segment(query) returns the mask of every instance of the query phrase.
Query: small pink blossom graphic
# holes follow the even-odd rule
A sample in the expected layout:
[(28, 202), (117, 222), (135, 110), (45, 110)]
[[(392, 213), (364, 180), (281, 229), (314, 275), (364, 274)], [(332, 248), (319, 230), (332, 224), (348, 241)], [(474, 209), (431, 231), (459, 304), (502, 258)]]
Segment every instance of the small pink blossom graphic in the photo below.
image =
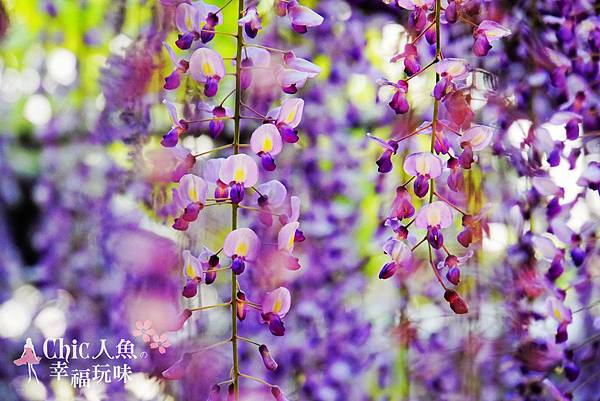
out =
[(152, 329), (152, 322), (148, 320), (142, 321), (136, 321), (136, 328), (133, 332), (133, 335), (136, 337), (142, 336), (143, 341), (146, 343), (150, 342), (152, 338), (156, 333), (154, 329)]
[(150, 344), (150, 348), (153, 349), (158, 349), (161, 354), (165, 354), (166, 353), (166, 349), (170, 347), (172, 345), (165, 334), (164, 333), (159, 336), (157, 335), (153, 336), (152, 341)]

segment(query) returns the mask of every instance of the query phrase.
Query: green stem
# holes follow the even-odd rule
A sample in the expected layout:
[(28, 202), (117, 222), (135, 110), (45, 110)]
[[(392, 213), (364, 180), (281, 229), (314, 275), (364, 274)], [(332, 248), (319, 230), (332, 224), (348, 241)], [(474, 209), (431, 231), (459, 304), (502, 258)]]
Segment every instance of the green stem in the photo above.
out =
[[(439, 62), (441, 58), (441, 24), (440, 20), (441, 12), (441, 0), (436, 0), (435, 11), (436, 46), (435, 61)], [(430, 152), (433, 153), (434, 151), (434, 146), (437, 134), (437, 122), (439, 111), (439, 101), (434, 98), (434, 107), (432, 119), (432, 130), (430, 148)], [(429, 200), (430, 204), (433, 200), (434, 190), (434, 181), (433, 177), (430, 181), (430, 189)], [(440, 79), (440, 75), (436, 72), (435, 79), (436, 85)]]
[[(240, 373), (239, 369), (238, 352), (237, 317), (237, 309), (238, 301), (237, 296), (238, 288), (237, 277), (232, 269), (231, 278), (231, 314), (232, 336), (231, 340), (232, 344), (232, 378), (234, 401), (239, 401), (239, 381)], [(241, 25), (238, 25), (236, 47), (236, 71), (234, 123), (233, 154), (239, 154), (240, 145), (240, 131), (241, 109), (242, 98), (241, 83), (241, 71), (243, 43), (243, 29)], [(232, 208), (231, 226), (232, 230), (237, 229), (238, 206), (233, 203)], [(242, 15), (244, 4), (243, 0), (238, 0), (238, 19)]]

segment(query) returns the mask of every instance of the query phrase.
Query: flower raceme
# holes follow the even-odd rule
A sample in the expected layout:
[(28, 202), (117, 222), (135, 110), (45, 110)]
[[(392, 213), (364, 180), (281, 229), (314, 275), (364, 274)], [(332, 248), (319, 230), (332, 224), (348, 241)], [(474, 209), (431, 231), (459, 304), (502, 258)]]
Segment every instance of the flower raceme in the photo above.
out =
[[(228, 396), (231, 401), (239, 401), (239, 379), (242, 375), (238, 363), (237, 341), (255, 341), (237, 336), (237, 323), (243, 321), (250, 310), (257, 309), (273, 335), (282, 336), (285, 332), (282, 320), (290, 308), (291, 294), (285, 287), (280, 287), (264, 295), (262, 303), (253, 302), (242, 289), (238, 276), (259, 259), (277, 268), (296, 270), (301, 266), (293, 253), (298, 243), (304, 240), (299, 221), (300, 197), (289, 195), (285, 185), (275, 180), (259, 184), (259, 167), (256, 160), (260, 159), (262, 168), (267, 171), (275, 170), (275, 157), (282, 151), (284, 144), (298, 142), (298, 127), (302, 119), (304, 100), (297, 98), (284, 98), (279, 106), (263, 114), (241, 100), (253, 98), (244, 93), (255, 86), (253, 70), (258, 68), (272, 71), (283, 93), (294, 94), (321, 71), (320, 67), (308, 60), (297, 57), (292, 50), (281, 50), (243, 42), (245, 37), (256, 38), (263, 27), (256, 4), (251, 4), (244, 8), (243, 0), (238, 0), (237, 34), (215, 30), (223, 18), (222, 12), (232, 1), (220, 8), (200, 1), (178, 3), (175, 10), (175, 24), (179, 33), (175, 46), (192, 54), (179, 57), (168, 44), (164, 44), (174, 68), (164, 80), (164, 89), (173, 91), (181, 87), (182, 74), (191, 75), (190, 85), (199, 84), (200, 92), (187, 90), (183, 94), (184, 101), (194, 105), (193, 110), (207, 113), (211, 117), (189, 122), (178, 118), (175, 105), (168, 100), (164, 101), (172, 121), (172, 126), (161, 142), (163, 153), (168, 150), (177, 155), (176, 164), (164, 176), (163, 183), (176, 182), (171, 201), (161, 209), (163, 216), (174, 217), (173, 229), (184, 231), (206, 206), (226, 206), (232, 208), (231, 219), (226, 225), (232, 229), (226, 236), (221, 249), (215, 253), (204, 247), (199, 251), (187, 248), (182, 254), (183, 274), (182, 297), (197, 298), (199, 283), (212, 284), (217, 280), (217, 271), (230, 270), (231, 294), (228, 303), (186, 309), (170, 323), (169, 329), (179, 330), (194, 312), (225, 306), (231, 308), (231, 335), (229, 341), (232, 346), (232, 367)], [(208, 122), (207, 132), (211, 137), (220, 139), (228, 121), (234, 122), (233, 142), (193, 156), (178, 145), (180, 138), (187, 134), (189, 125)], [(302, 33), (323, 23), (322, 17), (296, 0), (275, 2), (276, 14), (290, 17), (292, 30)], [(226, 73), (224, 58), (216, 51), (206, 45), (218, 34), (236, 39), (235, 73)], [(262, 226), (273, 227), (269, 232), (276, 233), (276, 247), (266, 240), (264, 246), (254, 230), (239, 226), (238, 209), (245, 209), (244, 220), (255, 211)], [(168, 369), (163, 372), (163, 378), (173, 380), (182, 379), (195, 351), (185, 353)], [(259, 352), (266, 369), (277, 370), (277, 364), (272, 358), (266, 345), (260, 344)], [(235, 90), (220, 97), (221, 82), (227, 76), (235, 76)], [(242, 143), (246, 127), (242, 123), (264, 120), (253, 131), (248, 143)], [(190, 172), (197, 158), (215, 152), (232, 152), (221, 157), (198, 160), (197, 175)], [(220, 398), (221, 385), (214, 385), (208, 399), (215, 401)], [(268, 385), (276, 400), (286, 400), (279, 387)], [(281, 56), (281, 63), (272, 63), (273, 53)], [(261, 118), (245, 116), (244, 110), (250, 110)], [(221, 267), (220, 253), (230, 260)], [(219, 97), (220, 103), (204, 103)], [(214, 193), (214, 199), (207, 196)]]

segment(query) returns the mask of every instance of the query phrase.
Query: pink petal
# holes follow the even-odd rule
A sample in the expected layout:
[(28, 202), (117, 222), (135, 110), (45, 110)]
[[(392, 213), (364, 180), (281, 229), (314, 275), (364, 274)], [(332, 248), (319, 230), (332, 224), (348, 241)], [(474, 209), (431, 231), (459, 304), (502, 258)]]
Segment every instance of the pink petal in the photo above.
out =
[(208, 190), (208, 186), (206, 182), (200, 177), (193, 174), (186, 174), (180, 179), (179, 186), (179, 193), (180, 197), (184, 202), (193, 203), (199, 202), (204, 205), (206, 201), (206, 195)]
[(438, 74), (446, 73), (454, 79), (458, 80), (463, 79), (467, 76), (469, 71), (468, 66), (468, 62), (463, 59), (452, 58), (448, 58), (443, 60), (436, 64), (435, 69)]
[(251, 148), (255, 153), (264, 152), (269, 153), (274, 156), (280, 153), (282, 148), (282, 141), (281, 136), (277, 128), (274, 124), (263, 124), (256, 129), (252, 134), (250, 142)]
[(260, 48), (253, 47), (249, 47), (245, 49), (244, 53), (248, 58), (252, 60), (254, 67), (266, 67), (270, 65), (271, 57), (270, 52), (264, 49)]
[(223, 250), (225, 254), (230, 257), (234, 255), (244, 257), (247, 261), (252, 261), (256, 260), (260, 244), (259, 238), (254, 231), (248, 228), (239, 228), (229, 233), (224, 241)]
[(460, 140), (462, 142), (466, 142), (470, 143), (472, 150), (479, 151), (483, 149), (488, 146), (492, 139), (493, 131), (490, 127), (479, 125), (475, 125), (464, 132)]
[(276, 208), (282, 205), (285, 201), (287, 195), (287, 191), (284, 185), (280, 181), (276, 180), (272, 180), (259, 185), (257, 188), (260, 193), (268, 197), (269, 204), (272, 208)]
[(219, 178), (219, 172), (226, 158), (213, 158), (215, 159), (210, 159), (205, 162), (202, 167), (203, 169), (202, 175), (205, 180), (212, 183), (216, 182)]
[(177, 67), (179, 66), (179, 62), (176, 55), (174, 51), (170, 45), (164, 42), (163, 43), (163, 44), (167, 51), (171, 60), (175, 67)]
[(282, 68), (277, 75), (277, 79), (280, 85), (285, 88), (294, 85), (298, 88), (303, 87), (309, 77), (308, 73), (288, 68)]
[(294, 248), (294, 240), (296, 231), (299, 227), (299, 222), (292, 222), (283, 226), (280, 230), (278, 234), (278, 250), (285, 250), (289, 252), (292, 252)]
[(238, 154), (227, 157), (221, 166), (219, 173), (219, 178), (223, 183), (228, 184), (232, 182), (243, 183), (245, 187), (252, 187), (258, 180), (258, 168), (256, 162), (249, 156), (245, 154)]
[(321, 68), (317, 65), (307, 60), (300, 58), (296, 57), (293, 52), (288, 52), (285, 56), (285, 62), (286, 66), (292, 69), (303, 72), (308, 73), (310, 78), (313, 78), (321, 72)]
[(494, 21), (489, 20), (485, 20), (481, 22), (476, 30), (476, 34), (481, 34), (485, 35), (489, 42), (502, 38), (511, 34), (511, 32), (509, 29)]
[(277, 123), (284, 123), (289, 126), (293, 128), (297, 127), (301, 120), (303, 112), (304, 103), (303, 99), (293, 98), (284, 100), (279, 111), (277, 118)]
[(410, 248), (405, 241), (401, 241), (391, 238), (384, 244), (383, 248), (384, 252), (390, 256), (393, 261), (399, 264), (406, 263), (412, 259), (412, 252)]
[(178, 120), (177, 111), (175, 105), (171, 102), (164, 98), (163, 103), (166, 107), (167, 107), (169, 115), (173, 124), (174, 125), (178, 125)]
[(291, 306), (291, 295), (288, 289), (284, 287), (280, 287), (267, 293), (262, 303), (262, 311), (264, 314), (271, 313), (277, 314), (278, 316), (282, 318), (286, 315), (289, 310)]
[(425, 228), (439, 225), (441, 228), (445, 228), (451, 225), (453, 220), (452, 210), (450, 208), (447, 204), (441, 201), (435, 201), (422, 207), (417, 214), (415, 222), (415, 225), (420, 228)]
[(288, 13), (293, 24), (302, 26), (311, 27), (319, 26), (324, 22), (324, 18), (310, 8), (298, 5), (293, 6), (288, 8)]
[(184, 261), (183, 270), (183, 274), (190, 279), (194, 279), (198, 277), (201, 277), (202, 273), (202, 269), (200, 261), (195, 257), (192, 254), (189, 250), (183, 250), (182, 254)]
[(405, 161), (403, 166), (405, 171), (412, 176), (421, 175), (429, 175), (430, 178), (436, 178), (441, 175), (442, 169), (443, 167), (441, 159), (437, 156), (428, 152), (417, 152), (419, 153), (414, 153), (408, 156)]
[(182, 3), (177, 6), (175, 14), (175, 22), (178, 29), (181, 33), (184, 33), (192, 31), (198, 31), (200, 28), (200, 22), (206, 18), (206, 11), (202, 2), (198, 1), (193, 4)]
[(208, 48), (200, 48), (195, 50), (190, 58), (189, 65), (189, 71), (194, 79), (199, 82), (205, 82), (207, 78), (211, 77), (222, 78), (226, 73), (223, 58), (215, 51)]

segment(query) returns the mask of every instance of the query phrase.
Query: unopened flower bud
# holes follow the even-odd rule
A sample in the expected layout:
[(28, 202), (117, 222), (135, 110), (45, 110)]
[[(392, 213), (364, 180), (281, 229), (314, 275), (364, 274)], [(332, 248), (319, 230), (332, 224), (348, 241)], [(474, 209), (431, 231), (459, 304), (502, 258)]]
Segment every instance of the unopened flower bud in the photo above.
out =
[(261, 355), (264, 364), (267, 369), (271, 371), (275, 371), (277, 369), (278, 365), (273, 359), (271, 356), (269, 351), (266, 345), (263, 344), (259, 346), (259, 351)]

